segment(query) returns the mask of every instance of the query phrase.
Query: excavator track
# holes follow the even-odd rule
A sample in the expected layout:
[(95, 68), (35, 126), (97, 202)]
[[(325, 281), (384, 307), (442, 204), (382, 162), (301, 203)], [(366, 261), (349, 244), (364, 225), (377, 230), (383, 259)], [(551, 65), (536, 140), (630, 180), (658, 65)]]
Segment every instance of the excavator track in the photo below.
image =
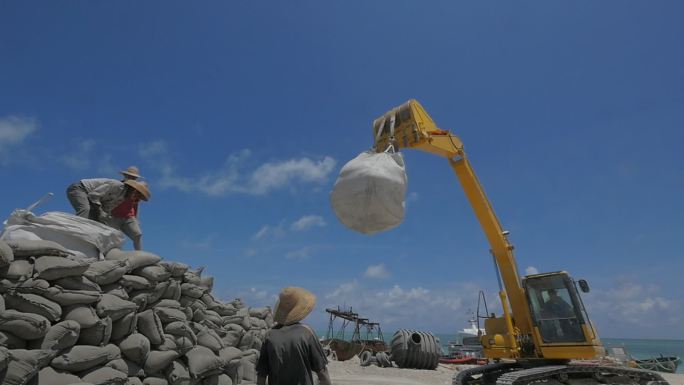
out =
[(516, 363), (493, 363), (460, 371), (452, 380), (452, 385), (525, 385), (537, 383), (542, 384), (562, 384), (571, 385), (575, 382), (585, 384), (590, 380), (592, 384), (650, 385), (670, 385), (656, 372), (620, 367), (589, 365), (547, 365), (529, 368), (522, 368)]

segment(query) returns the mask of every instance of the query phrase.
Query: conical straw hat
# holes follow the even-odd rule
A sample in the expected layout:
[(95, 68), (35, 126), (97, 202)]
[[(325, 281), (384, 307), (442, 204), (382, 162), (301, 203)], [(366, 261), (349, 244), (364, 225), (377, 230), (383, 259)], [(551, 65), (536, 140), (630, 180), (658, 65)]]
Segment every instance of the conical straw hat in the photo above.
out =
[(280, 293), (274, 309), (274, 319), (278, 324), (285, 325), (293, 324), (302, 320), (312, 312), (316, 302), (316, 296), (307, 290), (299, 287), (285, 287)]
[(148, 201), (151, 195), (146, 183), (142, 182), (138, 182), (134, 180), (127, 180), (123, 182), (123, 183), (131, 187), (137, 191), (141, 194), (144, 201)]
[(125, 170), (119, 172), (123, 175), (128, 176), (134, 178), (141, 178), (143, 177), (139, 174), (139, 170), (138, 167), (134, 166), (130, 166)]

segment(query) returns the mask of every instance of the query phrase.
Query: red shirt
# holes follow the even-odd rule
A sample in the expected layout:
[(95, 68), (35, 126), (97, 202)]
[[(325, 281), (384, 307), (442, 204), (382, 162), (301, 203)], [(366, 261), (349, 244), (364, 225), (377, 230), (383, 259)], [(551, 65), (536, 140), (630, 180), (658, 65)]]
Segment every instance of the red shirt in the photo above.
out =
[(124, 201), (113, 209), (112, 209), (111, 213), (113, 217), (124, 218), (137, 217), (138, 205), (138, 200), (135, 201), (129, 198), (124, 200)]

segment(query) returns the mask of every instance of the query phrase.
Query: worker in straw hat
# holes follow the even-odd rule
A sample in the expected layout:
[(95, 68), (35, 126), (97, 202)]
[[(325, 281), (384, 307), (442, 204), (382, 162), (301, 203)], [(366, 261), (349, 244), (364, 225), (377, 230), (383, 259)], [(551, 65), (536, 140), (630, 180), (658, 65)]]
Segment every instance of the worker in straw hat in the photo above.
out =
[(103, 185), (97, 188), (88, 195), (89, 200), (98, 209), (98, 221), (124, 232), (132, 241), (135, 250), (142, 250), (142, 233), (138, 217), (139, 211), (138, 205), (140, 201), (148, 201), (151, 196), (148, 186), (145, 182), (140, 182), (130, 179), (121, 182), (115, 181), (116, 183)]
[(267, 380), (269, 385), (314, 385), (312, 372), (316, 372), (320, 385), (331, 385), (331, 381), (326, 368), (327, 360), (317, 336), (309, 326), (299, 323), (313, 310), (316, 300), (315, 295), (305, 289), (298, 287), (286, 287), (280, 293), (274, 309), (274, 320), (277, 324), (268, 332), (262, 345), (256, 368), (257, 376), (257, 385), (265, 385)]
[(124, 170), (119, 172), (123, 177), (121, 181), (109, 178), (98, 178), (82, 179), (70, 185), (67, 189), (67, 197), (75, 211), (76, 215), (93, 220), (98, 220), (98, 212), (97, 208), (92, 206), (92, 202), (90, 202), (88, 195), (96, 189), (106, 185), (116, 185), (127, 180), (135, 180), (142, 178), (140, 174), (139, 169), (135, 166), (131, 166)]

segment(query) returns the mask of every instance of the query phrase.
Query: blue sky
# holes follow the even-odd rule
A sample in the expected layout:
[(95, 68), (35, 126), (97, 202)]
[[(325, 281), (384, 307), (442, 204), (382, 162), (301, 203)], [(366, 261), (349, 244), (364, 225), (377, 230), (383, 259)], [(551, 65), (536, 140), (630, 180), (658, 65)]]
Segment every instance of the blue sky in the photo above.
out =
[(680, 158), (684, 121), (684, 31), (682, 2), (582, 1), (472, 2), (371, 1), (207, 2), (64, 2), (0, 1), (0, 167), (5, 182), (0, 194), (4, 216), (50, 192), (56, 196), (37, 211), (71, 211), (64, 192), (69, 183), (87, 177), (118, 177), (117, 171), (136, 164), (149, 183), (154, 197), (140, 208), (145, 248), (168, 259), (206, 267), (205, 273), (216, 277), (215, 294), (224, 299), (241, 297), (252, 306), (270, 305), (281, 286), (296, 285), (310, 289), (319, 297), (318, 308), (307, 321), (320, 329), (326, 325), (325, 306), (349, 305), (391, 330), (402, 327), (449, 333), (464, 328), (480, 288), (494, 296), (496, 282), (486, 241), (446, 160), (420, 152), (405, 151), (409, 184), (405, 222), (390, 232), (367, 237), (343, 228), (330, 208), (329, 193), (341, 166), (372, 144), (371, 123), (377, 116), (412, 97), (419, 100), (440, 126), (459, 135), (504, 227), (510, 231), (521, 271), (565, 271), (589, 281), (593, 291), (585, 296), (590, 315), (604, 337), (684, 338), (684, 302), (681, 286), (684, 256), (681, 249), (684, 179)]

